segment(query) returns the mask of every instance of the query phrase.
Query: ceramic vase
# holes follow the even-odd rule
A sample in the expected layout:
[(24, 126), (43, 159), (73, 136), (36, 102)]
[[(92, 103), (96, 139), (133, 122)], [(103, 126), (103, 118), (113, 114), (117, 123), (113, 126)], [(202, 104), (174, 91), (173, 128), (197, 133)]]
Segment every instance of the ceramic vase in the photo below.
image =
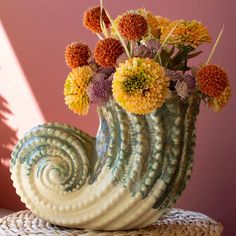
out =
[(21, 199), (34, 214), (52, 223), (63, 226), (89, 229), (94, 230), (122, 230), (146, 227), (153, 223), (173, 205), (182, 193), (190, 177), (192, 169), (195, 144), (195, 127), (196, 117), (199, 111), (200, 98), (195, 94), (182, 101), (177, 95), (171, 95), (165, 102), (162, 107), (147, 115), (137, 115), (128, 113), (112, 100), (105, 105), (98, 108), (98, 112), (100, 119), (100, 126), (95, 138), (73, 127), (64, 124), (54, 123), (47, 123), (36, 127), (29, 131), (18, 143), (13, 151), (11, 165), (12, 179), (17, 192)]

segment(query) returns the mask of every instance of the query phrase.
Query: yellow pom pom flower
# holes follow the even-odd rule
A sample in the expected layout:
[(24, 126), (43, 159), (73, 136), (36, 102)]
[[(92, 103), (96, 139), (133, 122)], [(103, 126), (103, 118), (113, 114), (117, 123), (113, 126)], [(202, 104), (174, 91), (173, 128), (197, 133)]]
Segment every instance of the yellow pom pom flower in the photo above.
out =
[(161, 107), (165, 100), (167, 94), (169, 83), (169, 79), (165, 75), (164, 69), (157, 63), (151, 59), (145, 58), (140, 58), (134, 57), (127, 60), (119, 65), (115, 72), (112, 86), (114, 99), (123, 108), (128, 112), (139, 114), (147, 114), (156, 109), (157, 108)]
[(177, 46), (177, 47), (181, 45), (188, 46), (195, 48), (199, 46), (204, 43), (210, 43), (212, 40), (207, 29), (202, 23), (195, 20), (187, 21), (189, 20), (179, 20), (171, 22), (167, 27), (166, 27), (162, 29), (162, 34), (160, 40), (162, 42), (164, 42), (168, 35), (175, 26), (177, 25), (177, 26), (168, 39), (167, 38), (166, 44)]
[(216, 98), (210, 98), (208, 102), (208, 105), (213, 108), (214, 111), (217, 112), (222, 110), (223, 108), (228, 102), (231, 95), (231, 89), (229, 83), (228, 85), (224, 90), (220, 96)]
[(94, 74), (93, 70), (88, 66), (83, 66), (73, 69), (72, 71), (68, 76), (65, 82), (64, 89), (65, 103), (73, 112), (78, 114), (81, 115), (85, 115), (88, 113), (89, 107), (89, 98), (87, 94), (87, 88), (91, 79)]

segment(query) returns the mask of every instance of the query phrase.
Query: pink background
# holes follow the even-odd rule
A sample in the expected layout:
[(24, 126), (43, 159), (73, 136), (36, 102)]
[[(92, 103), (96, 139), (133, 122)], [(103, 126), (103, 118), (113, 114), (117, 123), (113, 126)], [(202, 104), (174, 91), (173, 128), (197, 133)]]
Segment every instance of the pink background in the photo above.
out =
[[(63, 87), (64, 81), (69, 71), (64, 62), (64, 48), (70, 42), (80, 40), (86, 42), (93, 49), (97, 38), (83, 27), (81, 21), (84, 9), (98, 4), (99, 0), (42, 0), (38, 1), (26, 0), (0, 0), (0, 19), (2, 24), (0, 36), (0, 131), (0, 206), (14, 210), (18, 210), (24, 207), (15, 193), (9, 175), (8, 165), (12, 144), (25, 132), (32, 126), (45, 121), (57, 121), (72, 124), (94, 136), (98, 126), (98, 121), (95, 107), (91, 108), (88, 116), (78, 117), (67, 109), (63, 101)], [(202, 105), (197, 125), (197, 145), (194, 170), (191, 180), (177, 206), (183, 208), (202, 212), (222, 222), (225, 227), (225, 236), (236, 235), (235, 219), (236, 203), (236, 147), (235, 142), (236, 138), (235, 89), (236, 84), (235, 80), (236, 76), (235, 68), (236, 16), (235, 11), (236, 5), (234, 0), (200, 0), (196, 1), (182, 0), (126, 0), (112, 1), (104, 0), (105, 6), (114, 17), (128, 9), (143, 7), (152, 11), (156, 14), (162, 15), (173, 19), (183, 18), (188, 19), (197, 19), (205, 23), (215, 40), (223, 24), (226, 25), (224, 34), (215, 54), (213, 62), (221, 65), (227, 69), (231, 82), (233, 95), (229, 103), (222, 113), (215, 113)], [(204, 51), (197, 62), (205, 61), (208, 56), (211, 45), (207, 45), (203, 47)], [(8, 39), (3, 37), (4, 29)]]

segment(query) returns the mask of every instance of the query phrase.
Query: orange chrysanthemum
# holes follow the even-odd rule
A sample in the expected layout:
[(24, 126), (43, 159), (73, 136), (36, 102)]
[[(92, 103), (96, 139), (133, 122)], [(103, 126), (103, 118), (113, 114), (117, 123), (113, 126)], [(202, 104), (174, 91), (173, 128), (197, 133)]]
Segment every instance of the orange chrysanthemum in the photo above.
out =
[(114, 66), (116, 65), (116, 61), (117, 59), (124, 51), (123, 47), (120, 41), (116, 39), (110, 38), (109, 38), (102, 40), (98, 41), (95, 48), (94, 55), (95, 61), (100, 65), (106, 67)]
[(153, 15), (149, 13), (147, 16), (147, 19), (150, 26), (152, 35), (157, 38), (159, 38), (160, 37), (162, 33), (162, 29), (167, 26), (170, 22), (171, 21), (167, 18), (159, 16), (153, 16)]
[[(101, 33), (102, 31), (100, 23), (101, 8), (98, 5), (97, 7), (91, 8), (84, 12), (83, 22), (86, 28), (87, 28), (92, 31), (96, 33)], [(107, 28), (110, 24), (110, 21), (106, 14), (105, 10), (103, 8), (102, 14), (102, 18)]]
[(130, 13), (132, 14), (127, 14), (121, 17), (118, 27), (119, 31), (123, 37), (129, 40), (136, 40), (140, 39), (147, 34), (148, 28), (147, 20), (142, 16), (138, 14), (136, 14)]
[(201, 68), (198, 72), (197, 75), (198, 84), (201, 91), (203, 93), (211, 97), (216, 98), (220, 96), (227, 86), (229, 82), (228, 83), (228, 78), (227, 74), (224, 69), (216, 65), (210, 64), (211, 65), (206, 65)]
[(162, 35), (161, 34), (163, 27), (167, 27), (170, 23), (170, 20), (167, 18), (161, 16), (157, 16), (153, 15), (150, 11), (147, 11), (143, 9), (138, 9), (137, 12), (138, 13), (143, 16), (147, 19), (148, 25), (150, 28), (151, 33), (154, 37), (158, 38)]
[(67, 46), (65, 52), (65, 60), (68, 66), (73, 69), (77, 67), (83, 66), (88, 64), (88, 60), (91, 55), (91, 52), (88, 46), (87, 45), (80, 42), (74, 42)]
[(221, 94), (220, 96), (214, 99), (215, 98), (210, 98), (208, 102), (208, 105), (213, 108), (214, 111), (216, 112), (221, 111), (223, 107), (227, 104), (231, 95), (231, 92), (230, 85), (228, 85)]

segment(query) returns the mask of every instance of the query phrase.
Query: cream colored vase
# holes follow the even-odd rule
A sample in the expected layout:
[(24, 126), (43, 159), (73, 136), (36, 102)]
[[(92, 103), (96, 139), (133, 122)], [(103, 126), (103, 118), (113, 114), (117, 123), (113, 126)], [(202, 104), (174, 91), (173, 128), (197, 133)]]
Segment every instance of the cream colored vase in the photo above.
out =
[(118, 105), (113, 100), (104, 106), (98, 108), (100, 119), (100, 126), (96, 138), (91, 137), (87, 134), (77, 129), (67, 125), (56, 123), (49, 123), (37, 126), (28, 132), (19, 142), (13, 151), (11, 166), (12, 179), (17, 192), (28, 208), (36, 215), (52, 223), (63, 226), (100, 230), (114, 230), (140, 228), (150, 225), (166, 212), (166, 210), (174, 204), (184, 189), (192, 171), (193, 156), (195, 144), (195, 122), (199, 109), (200, 99), (196, 94), (183, 101), (174, 95), (167, 100), (163, 106), (150, 114), (141, 116), (127, 113)]

